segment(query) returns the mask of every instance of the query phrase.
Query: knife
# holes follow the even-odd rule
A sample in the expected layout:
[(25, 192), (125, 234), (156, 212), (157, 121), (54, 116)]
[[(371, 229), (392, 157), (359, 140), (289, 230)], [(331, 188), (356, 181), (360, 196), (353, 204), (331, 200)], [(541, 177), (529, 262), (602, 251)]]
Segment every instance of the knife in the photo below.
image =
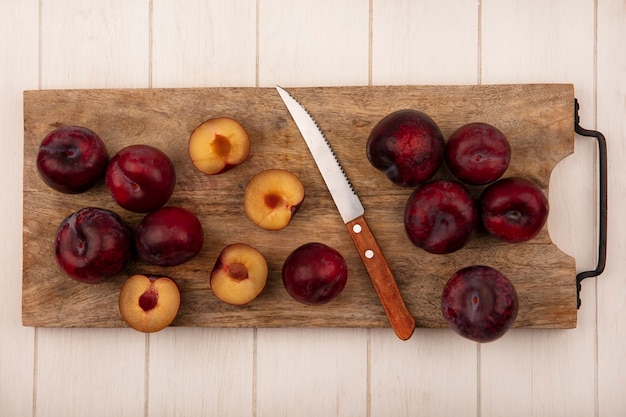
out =
[(415, 328), (415, 321), (405, 304), (394, 277), (376, 240), (364, 218), (364, 209), (360, 200), (351, 185), (324, 135), (313, 118), (308, 112), (291, 94), (277, 85), (276, 88), (309, 148), (360, 256), (371, 280), (392, 327), (397, 336), (402, 340), (406, 340), (410, 338)]

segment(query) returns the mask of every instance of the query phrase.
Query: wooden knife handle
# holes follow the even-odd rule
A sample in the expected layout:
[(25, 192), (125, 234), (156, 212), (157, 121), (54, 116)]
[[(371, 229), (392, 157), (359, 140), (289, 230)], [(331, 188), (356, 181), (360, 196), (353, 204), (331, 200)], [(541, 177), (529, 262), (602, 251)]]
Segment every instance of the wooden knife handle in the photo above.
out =
[(398, 337), (403, 340), (409, 339), (415, 328), (415, 321), (405, 304), (392, 273), (381, 250), (362, 215), (346, 224), (348, 230), (352, 238), (371, 280), (392, 327)]

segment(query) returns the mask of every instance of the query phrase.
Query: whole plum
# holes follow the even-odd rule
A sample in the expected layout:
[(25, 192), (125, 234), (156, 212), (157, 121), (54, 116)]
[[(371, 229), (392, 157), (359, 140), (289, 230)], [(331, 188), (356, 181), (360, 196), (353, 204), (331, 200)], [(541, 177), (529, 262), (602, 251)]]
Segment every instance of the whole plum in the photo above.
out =
[(314, 305), (324, 304), (329, 302), (340, 294), (347, 283), (348, 269), (345, 259), (338, 251), (322, 243), (312, 242), (303, 245), (291, 252), (284, 262), (282, 270), (283, 283), (288, 293), (295, 299), (305, 304)]
[(61, 126), (49, 133), (42, 141), (38, 150), (36, 161), (37, 170), (40, 177), (46, 184), (57, 191), (69, 194), (75, 194), (87, 191), (103, 179), (109, 160), (108, 152), (104, 143), (98, 135), (90, 129), (80, 126)]
[(465, 186), (457, 181), (449, 180), (435, 180), (422, 185), (414, 190), (407, 201), (404, 214), (404, 224), (407, 235), (413, 244), (433, 254), (446, 254), (454, 252), (464, 247), (474, 233), (478, 223), (478, 212), (476, 203), (469, 191)]
[(103, 281), (121, 272), (131, 258), (131, 237), (130, 232), (120, 217), (115, 213), (109, 210), (95, 207), (86, 207), (71, 214), (64, 219), (58, 228), (55, 239), (55, 253), (57, 261), (63, 271), (72, 278), (81, 282), (93, 284)]
[(161, 266), (172, 266), (179, 265), (192, 259), (199, 253), (203, 246), (204, 238), (202, 225), (196, 215), (189, 210), (181, 207), (171, 206), (166, 206), (147, 214), (136, 229), (136, 243), (137, 251), (142, 258), (150, 263)]
[(128, 146), (119, 151), (111, 160), (107, 168), (105, 178), (107, 187), (114, 200), (122, 207), (132, 212), (145, 213), (155, 210), (163, 206), (168, 201), (172, 194), (176, 183), (176, 175), (174, 166), (169, 157), (162, 151), (152, 146), (143, 144), (137, 144)]
[(491, 342), (501, 337), (511, 328), (517, 317), (519, 300), (516, 289), (510, 280), (499, 271), (491, 267), (482, 265), (473, 265), (457, 271), (447, 282), (442, 293), (441, 304), (442, 312), (450, 327), (458, 334), (468, 339), (478, 342)]
[(413, 109), (405, 109), (396, 111), (386, 116), (377, 123), (371, 131), (366, 144), (367, 157), (373, 166), (384, 173), (395, 185), (413, 187), (425, 182), (434, 176), (444, 161), (445, 151), (445, 143), (442, 132), (434, 120), (424, 113)]
[(549, 204), (546, 196), (538, 185), (527, 179), (519, 177), (508, 177), (496, 181), (483, 190), (480, 197), (481, 216), (482, 224), (489, 233), (501, 240), (512, 243), (524, 242), (533, 238), (541, 231), (547, 220), (549, 212)]
[(482, 185), (490, 183), (500, 178), (508, 168), (511, 158), (511, 147), (507, 138), (501, 131), (492, 125), (480, 122), (473, 122), (465, 125), (456, 130), (449, 138), (446, 144), (446, 162), (449, 169), (459, 180), (472, 185)]

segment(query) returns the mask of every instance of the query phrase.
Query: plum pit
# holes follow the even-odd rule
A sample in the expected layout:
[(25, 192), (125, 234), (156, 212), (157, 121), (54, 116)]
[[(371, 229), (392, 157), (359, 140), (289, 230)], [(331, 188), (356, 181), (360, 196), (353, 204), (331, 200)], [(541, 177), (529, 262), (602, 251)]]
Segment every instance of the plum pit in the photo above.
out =
[(139, 299), (139, 306), (146, 312), (151, 310), (155, 308), (158, 303), (158, 293), (155, 288), (151, 286), (151, 287), (142, 294)]

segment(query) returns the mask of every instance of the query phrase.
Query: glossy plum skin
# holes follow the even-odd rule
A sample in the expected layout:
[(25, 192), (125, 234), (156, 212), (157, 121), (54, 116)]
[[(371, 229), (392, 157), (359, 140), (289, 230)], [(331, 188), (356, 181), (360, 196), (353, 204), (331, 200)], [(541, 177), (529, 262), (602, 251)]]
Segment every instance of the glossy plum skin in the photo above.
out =
[(147, 262), (160, 266), (172, 266), (179, 265), (192, 259), (201, 251), (204, 241), (203, 227), (195, 214), (185, 208), (173, 206), (165, 206), (146, 215), (137, 228), (135, 237), (137, 252)]
[(499, 179), (505, 172), (510, 164), (511, 156), (511, 147), (505, 135), (495, 127), (487, 123), (475, 122), (463, 126), (455, 131), (449, 138), (446, 144), (446, 163), (452, 174), (465, 183), (476, 185), (484, 185)]
[(368, 159), (373, 166), (384, 173), (394, 184), (401, 186), (416, 186), (432, 178), (443, 163), (445, 154), (445, 142), (441, 131), (435, 121), (425, 114), (416, 110), (407, 109), (396, 111), (386, 116), (377, 123), (372, 130), (367, 140), (366, 149)]
[(312, 242), (303, 245), (294, 250), (286, 259), (283, 265), (282, 272), (283, 283), (287, 291), (293, 298), (302, 303), (312, 305), (320, 305), (328, 303), (339, 295), (347, 284), (348, 270), (347, 263), (341, 254), (333, 248), (319, 242)]
[(446, 254), (454, 252), (462, 248), (469, 240), (476, 229), (478, 222), (478, 215), (477, 206), (468, 189), (461, 183), (451, 180), (438, 180), (424, 184), (413, 191), (406, 204), (404, 215), (404, 224), (407, 235), (413, 244), (433, 254)]
[(510, 280), (498, 270), (487, 266), (479, 265), (472, 265), (464, 268), (456, 272), (446, 284), (442, 293), (441, 304), (442, 312), (450, 327), (458, 334), (468, 339), (482, 343), (494, 341), (504, 335), (511, 327), (516, 320), (519, 302), (517, 292)]
[(98, 135), (90, 129), (79, 126), (63, 126), (52, 130), (42, 141), (38, 150), (36, 161), (37, 170), (40, 177), (46, 184), (57, 191), (69, 194), (83, 193), (103, 180), (109, 159), (108, 152), (104, 143)]
[(114, 200), (122, 207), (132, 212), (143, 213), (152, 211), (164, 206), (173, 193), (176, 182), (176, 175), (174, 165), (166, 154), (160, 150), (149, 145), (138, 144), (128, 146), (119, 151), (111, 160), (107, 168), (105, 178), (107, 187)]
[(480, 196), (481, 218), (484, 228), (492, 235), (506, 242), (515, 243), (527, 241), (535, 237), (546, 223), (549, 212), (549, 204), (546, 196), (540, 188), (532, 181), (517, 177), (509, 177), (497, 181), (485, 188)]
[(122, 220), (116, 213), (102, 208), (87, 207), (73, 213), (64, 219), (58, 228), (55, 239), (55, 256), (60, 267), (70, 277), (78, 281), (91, 284), (96, 284), (120, 273), (125, 267), (131, 256), (131, 236), (130, 232)]

